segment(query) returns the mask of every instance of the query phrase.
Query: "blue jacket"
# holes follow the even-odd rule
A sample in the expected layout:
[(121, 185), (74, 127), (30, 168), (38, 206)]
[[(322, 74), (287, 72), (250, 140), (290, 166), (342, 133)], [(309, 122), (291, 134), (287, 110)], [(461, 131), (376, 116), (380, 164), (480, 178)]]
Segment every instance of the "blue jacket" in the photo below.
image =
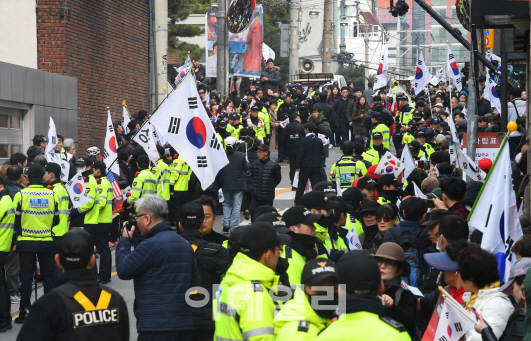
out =
[[(421, 255), (426, 253), (430, 251), (429, 249), (432, 244), (427, 233), (429, 228), (427, 227), (425, 228), (424, 228), (420, 235), (419, 234), (418, 241), (419, 251)], [(414, 221), (401, 221), (397, 227), (402, 236), (406, 236), (411, 234), (417, 227), (422, 227), (421, 223)], [(393, 234), (388, 231), (384, 235), (383, 243), (390, 242), (397, 243), (397, 241), (394, 237)]]
[(154, 226), (146, 235), (144, 240), (131, 252), (131, 238), (120, 238), (116, 252), (116, 266), (119, 278), (125, 280), (134, 279), (135, 296), (134, 313), (137, 319), (137, 331), (169, 331), (192, 330), (192, 318), (191, 309), (185, 301), (185, 293), (190, 287), (199, 285), (199, 275), (193, 249), (186, 240), (171, 230), (171, 224), (165, 221)]

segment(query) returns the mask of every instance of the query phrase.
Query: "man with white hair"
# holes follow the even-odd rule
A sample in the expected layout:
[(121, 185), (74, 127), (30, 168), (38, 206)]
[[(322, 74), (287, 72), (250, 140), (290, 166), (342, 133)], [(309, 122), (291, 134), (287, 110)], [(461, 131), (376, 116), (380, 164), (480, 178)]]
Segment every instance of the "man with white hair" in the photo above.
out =
[(124, 225), (121, 238), (116, 251), (116, 267), (119, 278), (123, 280), (134, 279), (135, 295), (135, 302), (134, 313), (137, 319), (138, 340), (183, 340), (190, 338), (193, 326), (191, 308), (185, 301), (186, 292), (192, 287), (200, 285), (198, 270), (193, 249), (186, 240), (171, 230), (171, 224), (167, 221), (168, 215), (168, 207), (165, 199), (157, 193), (135, 200), (137, 227), (145, 239), (131, 251), (132, 238), (135, 228)]

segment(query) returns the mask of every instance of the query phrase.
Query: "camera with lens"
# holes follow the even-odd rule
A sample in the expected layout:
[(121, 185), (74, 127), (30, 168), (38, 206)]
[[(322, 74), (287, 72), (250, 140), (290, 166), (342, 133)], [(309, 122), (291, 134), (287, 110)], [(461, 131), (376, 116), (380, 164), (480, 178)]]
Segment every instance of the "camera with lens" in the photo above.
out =
[(127, 231), (131, 231), (131, 229), (134, 225), (136, 228), (136, 219), (131, 215), (129, 215), (126, 222), (125, 223), (125, 229), (126, 227)]

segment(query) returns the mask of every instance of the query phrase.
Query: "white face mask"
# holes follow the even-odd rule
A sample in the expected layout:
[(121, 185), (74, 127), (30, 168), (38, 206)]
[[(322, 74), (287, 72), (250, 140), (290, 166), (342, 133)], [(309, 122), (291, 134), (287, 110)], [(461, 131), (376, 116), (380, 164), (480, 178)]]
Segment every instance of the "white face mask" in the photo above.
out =
[(76, 167), (76, 172), (81, 172), (79, 171), (84, 172), (85, 171), (85, 167)]

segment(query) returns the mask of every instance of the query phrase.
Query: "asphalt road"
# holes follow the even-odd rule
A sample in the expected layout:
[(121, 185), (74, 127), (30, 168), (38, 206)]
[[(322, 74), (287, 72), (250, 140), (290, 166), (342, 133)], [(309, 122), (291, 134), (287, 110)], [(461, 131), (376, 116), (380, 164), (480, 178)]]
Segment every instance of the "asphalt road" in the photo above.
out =
[[(130, 321), (130, 330), (131, 340), (136, 340), (137, 336), (136, 327), (136, 319), (133, 313), (134, 289), (132, 280), (123, 280), (119, 279), (115, 272), (114, 255), (113, 249), (113, 269), (111, 282), (108, 285), (122, 295), (128, 306)], [(293, 205), (293, 201), (295, 196), (295, 192), (291, 190), (291, 186), (289, 178), (289, 165), (285, 163), (281, 164), (282, 170), (282, 180), (276, 190), (276, 195), (274, 205), (281, 214), (287, 209)], [(0, 333), (0, 340), (5, 341), (15, 341), (21, 327), (22, 326), (13, 322), (13, 328), (6, 333)], [(328, 174), (333, 163), (338, 160), (342, 154), (338, 147), (329, 150), (330, 154), (326, 164), (326, 170)], [(222, 232), (222, 216), (217, 216), (214, 226), (214, 230), (218, 232)], [(18, 316), (19, 304), (17, 303), (11, 305), (13, 319)], [(38, 289), (38, 297), (43, 296), (43, 290), (41, 285)], [(277, 160), (277, 152), (273, 152), (271, 156), (273, 160)], [(249, 222), (244, 220), (242, 212), (241, 221), (244, 224)], [(31, 299), (34, 301), (34, 291)]]

